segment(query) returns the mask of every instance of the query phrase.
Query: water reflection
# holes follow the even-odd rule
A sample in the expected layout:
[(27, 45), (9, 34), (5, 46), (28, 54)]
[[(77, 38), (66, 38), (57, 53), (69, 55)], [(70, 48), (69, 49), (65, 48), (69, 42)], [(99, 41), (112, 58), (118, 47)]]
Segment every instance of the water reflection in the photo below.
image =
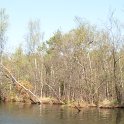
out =
[(117, 110), (116, 119), (116, 124), (120, 124), (121, 120), (122, 117), (121, 112), (120, 110)]
[(99, 112), (104, 120), (106, 120), (110, 121), (109, 124), (123, 124), (124, 122), (124, 109), (119, 109), (115, 108), (117, 109), (100, 109)]
[(60, 119), (64, 119), (64, 109), (62, 108), (60, 108)]
[(53, 105), (55, 106), (49, 105), (39, 105), (13, 104), (0, 104), (0, 123), (7, 124), (124, 124), (124, 110), (122, 109), (105, 109), (89, 108), (91, 109), (86, 108), (82, 109), (82, 110), (79, 114), (77, 110), (73, 108), (69, 108), (64, 106), (59, 106)]
[(116, 124), (122, 124), (122, 121), (124, 124), (124, 110), (123, 109), (119, 110), (118, 108), (116, 116)]

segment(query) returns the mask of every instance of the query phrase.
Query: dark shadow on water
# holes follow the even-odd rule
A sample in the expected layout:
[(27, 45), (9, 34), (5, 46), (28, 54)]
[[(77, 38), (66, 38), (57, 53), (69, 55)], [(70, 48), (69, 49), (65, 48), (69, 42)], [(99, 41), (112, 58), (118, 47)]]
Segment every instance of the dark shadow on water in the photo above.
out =
[(117, 110), (116, 119), (116, 124), (120, 124), (121, 118), (121, 111), (119, 110)]
[(116, 124), (122, 124), (122, 121), (124, 124), (124, 109), (119, 109), (117, 110), (116, 119)]

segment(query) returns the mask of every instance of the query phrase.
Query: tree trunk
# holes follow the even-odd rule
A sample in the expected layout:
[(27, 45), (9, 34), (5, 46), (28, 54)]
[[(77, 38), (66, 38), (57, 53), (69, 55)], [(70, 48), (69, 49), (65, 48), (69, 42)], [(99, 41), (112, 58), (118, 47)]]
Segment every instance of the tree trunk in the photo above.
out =
[[(16, 80), (16, 79), (8, 69), (1, 63), (2, 64), (0, 64), (3, 69), (8, 73), (10, 77), (13, 81), (13, 83), (17, 84), (22, 87), (25, 91), (25, 92), (29, 94), (30, 98), (30, 99), (33, 103), (37, 103), (41, 104), (42, 101), (31, 91), (24, 86)], [(35, 97), (35, 101), (34, 99)], [(34, 98), (33, 99), (33, 97), (34, 97)]]

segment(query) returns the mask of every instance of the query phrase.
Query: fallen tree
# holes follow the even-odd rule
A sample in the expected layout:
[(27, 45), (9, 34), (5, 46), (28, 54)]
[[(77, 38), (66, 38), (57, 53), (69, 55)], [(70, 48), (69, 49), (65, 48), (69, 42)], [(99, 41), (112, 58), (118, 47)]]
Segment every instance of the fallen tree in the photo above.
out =
[[(6, 66), (1, 63), (0, 64), (1, 68), (7, 73), (5, 76), (10, 79), (12, 80), (13, 84), (17, 84), (18, 85), (23, 89), (24, 89), (25, 93), (27, 93), (30, 97), (31, 103), (36, 104), (36, 103), (41, 104), (42, 102), (42, 100), (30, 90), (23, 85), (18, 81), (16, 79)], [(59, 97), (53, 88), (53, 86), (52, 88), (49, 84), (45, 83), (45, 85), (47, 85), (53, 92), (56, 96), (57, 100), (62, 104), (65, 104)]]
[(4, 66), (1, 62), (0, 65), (3, 70), (4, 68), (4, 70), (8, 75), (5, 76), (11, 78), (14, 84), (17, 84), (24, 89), (27, 94), (28, 92), (28, 94), (30, 97), (31, 102), (37, 104), (35, 103), (41, 104), (42, 102), (37, 95), (36, 95), (30, 90), (26, 88), (26, 87), (16, 80), (16, 79), (6, 66)]

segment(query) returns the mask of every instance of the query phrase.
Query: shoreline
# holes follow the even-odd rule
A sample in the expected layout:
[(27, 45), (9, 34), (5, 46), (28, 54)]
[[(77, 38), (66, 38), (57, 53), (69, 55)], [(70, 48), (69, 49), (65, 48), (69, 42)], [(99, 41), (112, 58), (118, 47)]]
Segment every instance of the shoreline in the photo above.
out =
[[(48, 97), (44, 98), (41, 99), (41, 103), (40, 104), (46, 104), (53, 105), (58, 105), (62, 106), (60, 105), (71, 107), (69, 108), (74, 108), (78, 110), (79, 111), (81, 111), (81, 109), (86, 108), (91, 108), (95, 107), (93, 108), (108, 109), (114, 109), (119, 108), (123, 109), (124, 107), (124, 105), (118, 104), (113, 104), (109, 101), (108, 103), (107, 99), (105, 103), (105, 101), (101, 103), (98, 104), (98, 105), (91, 103), (93, 104), (89, 104), (85, 102), (79, 102), (75, 101), (71, 102), (64, 103), (66, 102), (61, 102), (54, 98), (46, 98)], [(30, 99), (28, 99), (24, 101), (25, 100), (20, 100), (20, 101), (15, 99), (11, 99), (3, 100), (1, 98), (0, 102), (7, 103), (18, 103), (29, 104), (33, 105), (34, 104), (39, 104), (39, 103), (38, 102), (34, 103), (31, 102)]]

